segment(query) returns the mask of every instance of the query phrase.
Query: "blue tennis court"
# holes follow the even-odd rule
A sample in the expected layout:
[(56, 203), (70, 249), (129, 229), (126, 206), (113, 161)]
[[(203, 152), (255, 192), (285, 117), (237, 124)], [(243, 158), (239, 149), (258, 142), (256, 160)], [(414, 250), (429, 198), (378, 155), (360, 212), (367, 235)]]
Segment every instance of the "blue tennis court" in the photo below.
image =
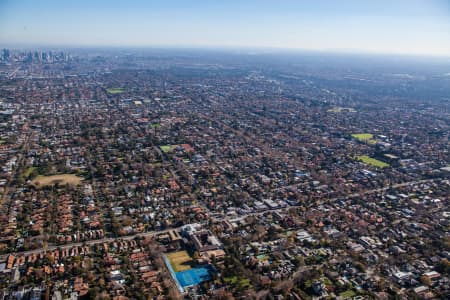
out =
[(185, 287), (199, 284), (200, 283), (211, 279), (209, 272), (209, 269), (204, 267), (200, 267), (202, 268), (193, 268), (188, 270), (175, 273), (177, 281), (179, 282), (182, 287)]

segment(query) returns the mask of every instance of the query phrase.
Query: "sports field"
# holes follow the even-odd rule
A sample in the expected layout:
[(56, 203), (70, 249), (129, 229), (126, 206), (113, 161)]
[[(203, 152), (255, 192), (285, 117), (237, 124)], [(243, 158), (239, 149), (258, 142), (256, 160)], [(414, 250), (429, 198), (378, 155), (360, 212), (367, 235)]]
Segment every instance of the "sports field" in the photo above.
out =
[(389, 166), (390, 165), (382, 161), (363, 155), (365, 156), (359, 156), (357, 157), (358, 159), (359, 160), (366, 164), (381, 168), (384, 168)]
[(179, 272), (176, 273), (176, 277), (181, 286), (184, 287), (195, 285), (196, 285), (202, 282), (207, 281), (211, 279), (208, 268), (202, 267), (200, 268), (193, 268), (185, 271)]
[(126, 91), (122, 88), (111, 88), (107, 89), (107, 92), (111, 94), (119, 94), (124, 92)]
[(367, 141), (373, 139), (373, 135), (369, 133), (361, 133), (357, 134), (352, 134), (352, 137), (360, 141)]
[(67, 184), (72, 185), (77, 185), (81, 183), (82, 178), (79, 177), (73, 174), (62, 174), (58, 175), (44, 176), (41, 175), (37, 176), (31, 183), (36, 187), (41, 187), (54, 185), (58, 183), (58, 184), (63, 185)]
[(360, 133), (356, 134), (352, 134), (351, 136), (359, 141), (364, 142), (370, 145), (374, 145), (378, 142), (374, 139), (373, 140), (373, 135), (369, 133)]
[(183, 293), (185, 287), (196, 285), (200, 283), (211, 279), (210, 272), (211, 271), (209, 267), (205, 267), (191, 268), (190, 266), (186, 269), (182, 271), (177, 272), (175, 269), (176, 266), (180, 266), (180, 264), (184, 267), (186, 262), (191, 262), (192, 260), (186, 251), (179, 251), (177, 252), (171, 253), (164, 255), (164, 260), (166, 265), (180, 292)]
[(177, 251), (179, 252), (175, 252), (167, 254), (167, 257), (174, 271), (174, 272), (178, 272), (185, 271), (191, 269), (191, 266), (193, 261), (192, 259), (187, 252), (188, 251)]

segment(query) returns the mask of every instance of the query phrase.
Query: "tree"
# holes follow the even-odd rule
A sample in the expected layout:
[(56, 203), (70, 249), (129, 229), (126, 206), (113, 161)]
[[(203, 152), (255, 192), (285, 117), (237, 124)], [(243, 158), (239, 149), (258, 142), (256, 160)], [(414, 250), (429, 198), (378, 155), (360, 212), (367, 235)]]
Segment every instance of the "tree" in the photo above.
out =
[(420, 278), (421, 282), (425, 285), (427, 286), (431, 286), (432, 282), (430, 278), (428, 276), (424, 275), (423, 274)]

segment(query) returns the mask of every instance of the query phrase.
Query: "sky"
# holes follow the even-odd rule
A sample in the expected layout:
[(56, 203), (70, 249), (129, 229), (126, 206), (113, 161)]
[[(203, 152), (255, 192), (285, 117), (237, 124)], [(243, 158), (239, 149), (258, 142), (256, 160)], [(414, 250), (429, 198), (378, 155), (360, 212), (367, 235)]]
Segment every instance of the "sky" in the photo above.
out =
[(450, 0), (122, 0), (0, 0), (0, 46), (65, 46), (164, 47), (220, 47), (243, 48), (275, 48), (332, 51), (431, 55), (450, 56)]

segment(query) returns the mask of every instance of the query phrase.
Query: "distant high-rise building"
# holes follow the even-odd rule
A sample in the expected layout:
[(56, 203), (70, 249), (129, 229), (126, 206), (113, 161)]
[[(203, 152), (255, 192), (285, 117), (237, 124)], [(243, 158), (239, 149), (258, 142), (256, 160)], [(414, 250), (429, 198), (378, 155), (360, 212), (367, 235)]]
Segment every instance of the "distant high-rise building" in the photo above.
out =
[(10, 57), (10, 53), (9, 49), (3, 49), (2, 52), (2, 60), (7, 61), (8, 61)]

